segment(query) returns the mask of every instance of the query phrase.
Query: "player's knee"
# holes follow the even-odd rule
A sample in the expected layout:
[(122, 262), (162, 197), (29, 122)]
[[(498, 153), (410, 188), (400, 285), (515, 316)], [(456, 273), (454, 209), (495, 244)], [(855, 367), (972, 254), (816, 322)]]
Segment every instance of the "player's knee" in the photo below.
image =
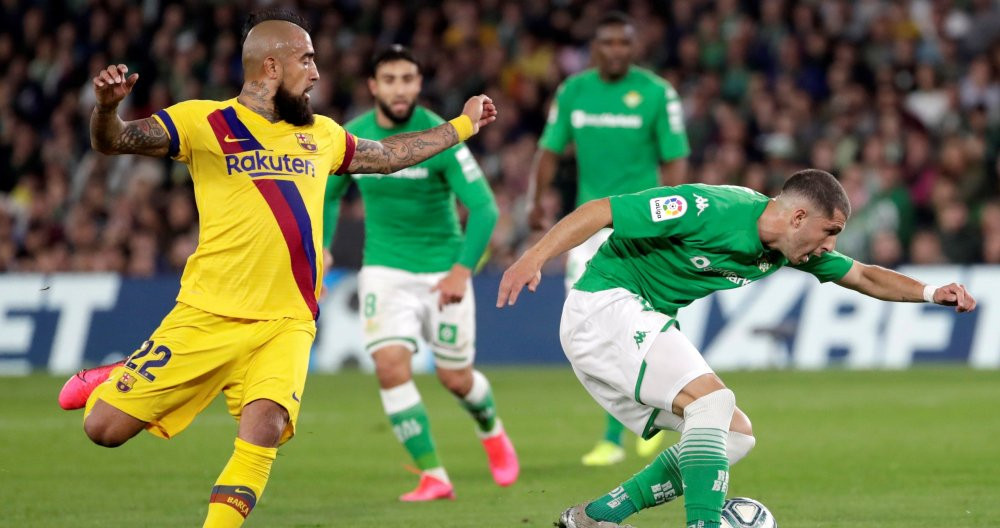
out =
[(439, 380), (445, 388), (458, 397), (464, 397), (471, 390), (473, 383), (472, 367), (456, 370), (443, 369), (437, 368), (437, 375)]
[(743, 458), (752, 450), (755, 445), (756, 441), (755, 437), (751, 434), (746, 434), (734, 431), (730, 431), (728, 435), (726, 449), (727, 447), (727, 456), (731, 466)]
[(252, 402), (243, 407), (239, 428), (238, 435), (243, 440), (256, 445), (268, 447), (275, 447), (279, 445), (290, 420), (288, 412), (282, 405), (267, 399), (259, 399)]
[(736, 408), (734, 392), (727, 388), (723, 388), (707, 394), (696, 399), (687, 405), (684, 410), (685, 428), (708, 428), (729, 430), (733, 415)]
[(115, 424), (112, 420), (104, 419), (91, 415), (84, 421), (84, 430), (89, 439), (94, 443), (100, 446), (111, 448), (117, 447), (123, 444), (134, 435)]
[(409, 364), (409, 358), (402, 358), (395, 355), (389, 355), (376, 353), (373, 357), (375, 365), (375, 373), (381, 387), (386, 388), (394, 387), (406, 382), (411, 379)]

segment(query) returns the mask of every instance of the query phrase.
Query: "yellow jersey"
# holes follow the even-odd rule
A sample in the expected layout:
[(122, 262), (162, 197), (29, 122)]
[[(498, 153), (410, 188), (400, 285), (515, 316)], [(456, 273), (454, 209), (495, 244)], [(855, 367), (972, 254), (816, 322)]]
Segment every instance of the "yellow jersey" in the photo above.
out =
[(322, 279), (322, 216), (327, 176), (346, 171), (354, 154), (357, 139), (328, 117), (317, 115), (313, 125), (295, 126), (283, 121), (272, 123), (234, 99), (223, 101), (192, 100), (177, 104), (153, 114), (170, 136), (169, 157), (189, 165), (200, 223), (198, 247), (185, 265), (177, 301), (213, 313), (230, 317), (261, 320), (288, 318), (315, 320), (319, 313), (317, 299)]

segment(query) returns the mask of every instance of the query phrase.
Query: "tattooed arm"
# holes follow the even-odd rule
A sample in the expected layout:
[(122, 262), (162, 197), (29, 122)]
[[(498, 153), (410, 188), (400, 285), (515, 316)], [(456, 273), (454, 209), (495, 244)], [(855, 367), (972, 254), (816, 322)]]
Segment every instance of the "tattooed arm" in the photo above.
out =
[(149, 118), (125, 122), (117, 115), (117, 106), (131, 91), (138, 78), (138, 73), (126, 77), (127, 67), (122, 64), (110, 66), (102, 70), (93, 80), (97, 103), (92, 114), (90, 126), (92, 148), (106, 154), (139, 154), (151, 156), (165, 156), (169, 148), (169, 138), (166, 132), (154, 118)]
[(104, 109), (99, 106), (94, 109), (91, 119), (91, 142), (94, 149), (105, 154), (137, 154), (162, 157), (167, 154), (169, 146), (169, 138), (162, 126), (152, 117), (138, 120), (125, 122), (118, 117), (115, 107)]
[[(388, 174), (419, 163), (459, 143), (460, 139), (457, 129), (450, 123), (445, 123), (436, 127), (422, 131), (395, 135), (379, 141), (368, 140), (359, 138), (355, 153), (348, 168), (349, 173), (379, 173)], [(492, 100), (482, 94), (469, 99), (462, 112), (471, 119), (473, 125), (472, 134), (478, 132), (479, 128), (495, 120), (497, 112)]]

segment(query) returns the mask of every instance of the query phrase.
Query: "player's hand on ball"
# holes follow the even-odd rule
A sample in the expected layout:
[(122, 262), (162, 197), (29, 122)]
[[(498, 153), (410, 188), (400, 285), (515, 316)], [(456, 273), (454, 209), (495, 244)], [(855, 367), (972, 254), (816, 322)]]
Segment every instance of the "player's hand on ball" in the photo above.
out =
[(441, 279), (431, 290), (433, 292), (439, 292), (438, 309), (440, 310), (446, 305), (460, 302), (465, 297), (468, 280), (471, 276), (471, 270), (459, 264), (455, 264), (446, 276)]
[(962, 284), (952, 283), (936, 289), (933, 296), (934, 302), (937, 304), (956, 307), (956, 313), (969, 312), (975, 309), (976, 305), (976, 301)]
[(140, 76), (136, 72), (127, 77), (128, 67), (123, 64), (109, 66), (99, 72), (93, 79), (94, 89), (98, 107), (115, 107), (129, 94)]
[(478, 95), (469, 99), (465, 104), (462, 113), (470, 118), (473, 124), (473, 132), (477, 134), (480, 128), (496, 120), (497, 110), (492, 100), (487, 95)]
[(514, 305), (522, 289), (527, 286), (529, 291), (535, 292), (541, 279), (541, 267), (544, 262), (534, 258), (529, 251), (504, 272), (499, 288), (496, 307), (501, 307)]

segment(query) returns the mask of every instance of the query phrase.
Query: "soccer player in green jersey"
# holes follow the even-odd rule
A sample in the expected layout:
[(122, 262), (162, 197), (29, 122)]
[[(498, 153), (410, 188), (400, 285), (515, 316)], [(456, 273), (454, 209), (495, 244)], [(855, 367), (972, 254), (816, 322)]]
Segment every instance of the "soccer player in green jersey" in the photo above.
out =
[[(422, 338), (434, 354), (438, 379), (473, 417), (495, 481), (503, 487), (515, 482), (520, 468), (514, 448), (499, 419), (488, 379), (472, 367), (475, 353), (475, 317), (471, 275), (486, 247), (499, 214), (489, 185), (467, 146), (461, 145), (428, 160), (392, 174), (354, 174), (365, 206), (366, 236), (359, 291), (367, 349), (373, 356), (383, 406), (395, 433), (423, 474), (416, 489), (399, 497), (404, 501), (424, 501), (454, 497), (453, 487), (435, 449), (428, 416), (411, 374), (411, 358)], [(378, 139), (400, 133), (419, 130), (444, 122), (435, 113), (415, 103), (421, 88), (421, 67), (408, 49), (397, 44), (375, 55), (368, 84), (377, 106), (344, 126), (349, 132), (364, 137)], [(323, 240), (332, 242), (339, 202), (352, 180), (345, 178), (329, 178)], [(460, 228), (455, 196), (470, 210), (465, 235)]]
[[(685, 182), (689, 149), (679, 96), (671, 84), (652, 72), (632, 64), (637, 48), (636, 30), (627, 15), (612, 12), (605, 16), (598, 24), (591, 49), (596, 66), (568, 78), (559, 88), (542, 135), (533, 168), (532, 208), (528, 216), (532, 229), (544, 229), (544, 212), (541, 203), (556, 171), (559, 156), (570, 142), (574, 143), (578, 168), (577, 206), (590, 200), (619, 194), (636, 192), (660, 185), (677, 185)], [(581, 460), (586, 465), (611, 465), (625, 458), (622, 442), (623, 425), (608, 413), (604, 437)], [(565, 288), (568, 293), (611, 230), (603, 229), (570, 251), (566, 261)], [(642, 457), (650, 456), (658, 452), (660, 437), (648, 440), (637, 439), (637, 450)]]
[(503, 274), (496, 306), (514, 305), (523, 286), (534, 292), (539, 283), (541, 265), (606, 227), (615, 227), (612, 235), (601, 247), (566, 300), (560, 325), (560, 340), (578, 378), (594, 399), (636, 433), (647, 437), (664, 428), (681, 432), (681, 439), (644, 468), (604, 496), (565, 510), (556, 525), (569, 528), (612, 528), (638, 510), (662, 504), (684, 494), (688, 528), (720, 527), (720, 511), (728, 486), (729, 466), (744, 457), (756, 443), (748, 417), (736, 407), (735, 397), (676, 326), (674, 317), (680, 308), (715, 291), (739, 287), (761, 279), (787, 265), (878, 299), (901, 302), (932, 302), (969, 312), (977, 303), (960, 283), (934, 287), (882, 267), (863, 264), (834, 251), (836, 240), (851, 213), (845, 190), (831, 174), (810, 168), (791, 175), (775, 199), (742, 187), (695, 184), (656, 188), (637, 193), (592, 200), (563, 219)]

